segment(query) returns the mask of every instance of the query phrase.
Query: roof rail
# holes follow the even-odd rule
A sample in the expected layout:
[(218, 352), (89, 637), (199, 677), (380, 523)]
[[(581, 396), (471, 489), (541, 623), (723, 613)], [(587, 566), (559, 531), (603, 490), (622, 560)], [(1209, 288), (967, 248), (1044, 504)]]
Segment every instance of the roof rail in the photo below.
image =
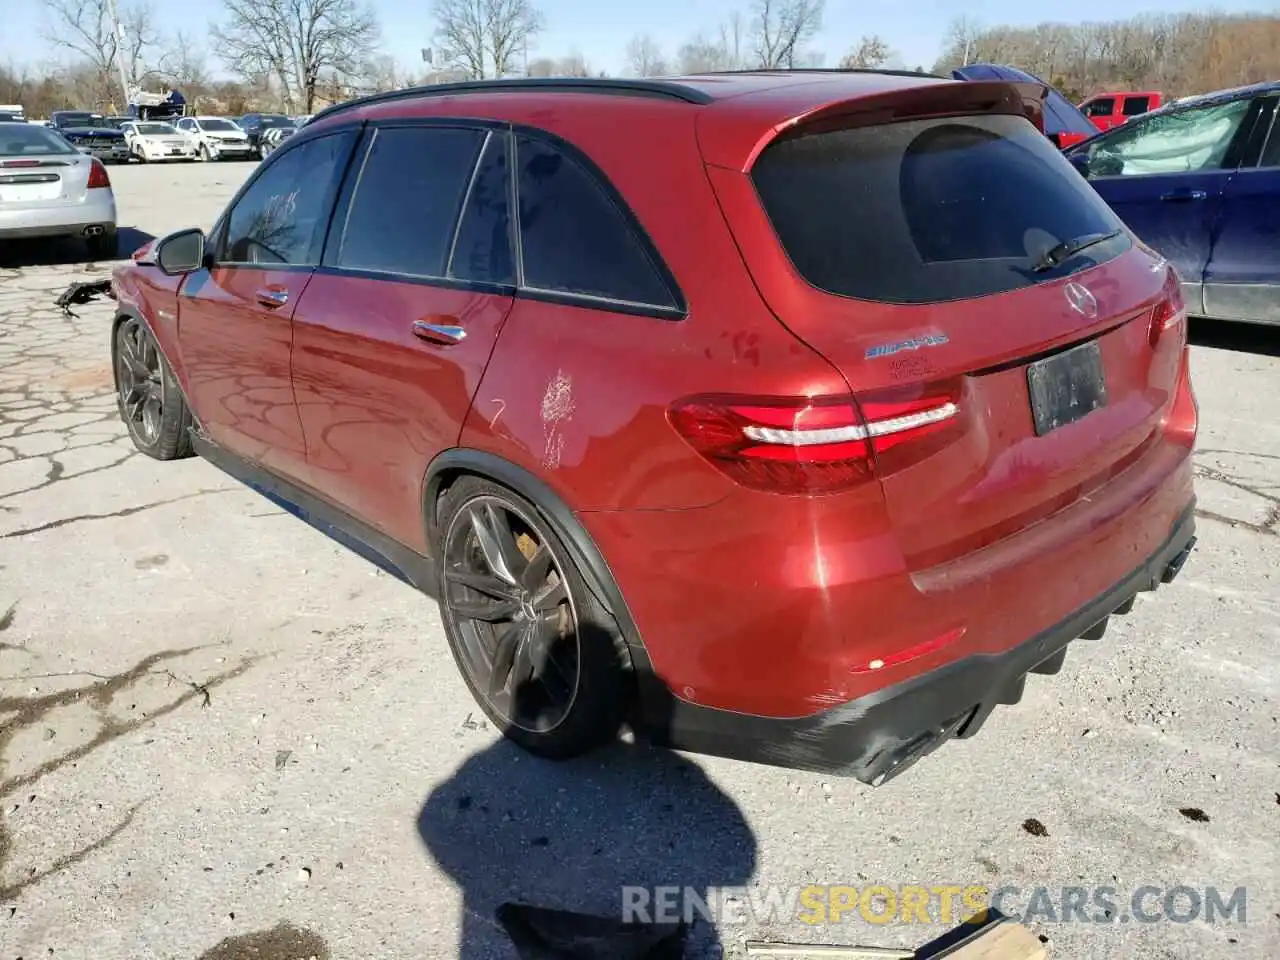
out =
[(954, 79), (940, 74), (885, 68), (837, 68), (815, 67), (811, 68), (766, 68), (714, 71), (689, 76), (748, 75), (795, 74), (872, 74), (905, 77), (920, 77), (932, 79)]
[(702, 105), (712, 102), (712, 98), (703, 92), (679, 83), (659, 80), (600, 78), (511, 78), (422, 85), (374, 94), (332, 105), (316, 114), (313, 121), (353, 108), (410, 98), (498, 92), (555, 92), (590, 93), (661, 98)]

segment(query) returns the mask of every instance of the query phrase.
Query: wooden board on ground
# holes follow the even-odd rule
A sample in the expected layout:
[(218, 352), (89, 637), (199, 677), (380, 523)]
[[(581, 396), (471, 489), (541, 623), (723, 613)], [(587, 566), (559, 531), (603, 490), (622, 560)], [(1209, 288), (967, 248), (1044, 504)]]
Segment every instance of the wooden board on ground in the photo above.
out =
[(1007, 920), (984, 927), (958, 944), (942, 953), (925, 956), (948, 960), (1047, 960), (1048, 954), (1046, 948), (1032, 932), (1022, 925)]

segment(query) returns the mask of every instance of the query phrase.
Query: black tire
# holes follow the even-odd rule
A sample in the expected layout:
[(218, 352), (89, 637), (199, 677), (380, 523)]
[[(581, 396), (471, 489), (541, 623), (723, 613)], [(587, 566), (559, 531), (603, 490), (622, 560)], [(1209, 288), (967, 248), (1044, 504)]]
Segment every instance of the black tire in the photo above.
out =
[[(631, 681), (630, 659), (616, 623), (586, 585), (568, 550), (534, 505), (501, 485), (470, 475), (455, 482), (440, 503), (434, 555), (439, 558), (439, 593), (442, 618), (453, 657), (476, 703), (505, 736), (532, 754), (555, 760), (570, 759), (615, 741), (630, 705)], [(481, 542), (477, 521), (495, 535), (488, 542), (503, 558), (495, 567)], [(506, 522), (494, 521), (494, 513), (501, 513)], [(510, 613), (495, 620), (505, 607)], [(501, 690), (495, 680), (505, 677)]]
[(207, 146), (202, 142), (198, 145), (197, 152), (197, 157), (202, 162), (209, 162), (211, 159)]
[(112, 359), (119, 413), (136, 448), (144, 454), (158, 460), (172, 460), (187, 457), (193, 453), (189, 431), (193, 421), (175, 377), (146, 326), (132, 317), (124, 316), (116, 326), (112, 341)]
[(85, 244), (89, 259), (93, 261), (102, 261), (118, 259), (119, 253), (119, 235), (115, 229), (110, 229), (102, 234), (85, 238)]

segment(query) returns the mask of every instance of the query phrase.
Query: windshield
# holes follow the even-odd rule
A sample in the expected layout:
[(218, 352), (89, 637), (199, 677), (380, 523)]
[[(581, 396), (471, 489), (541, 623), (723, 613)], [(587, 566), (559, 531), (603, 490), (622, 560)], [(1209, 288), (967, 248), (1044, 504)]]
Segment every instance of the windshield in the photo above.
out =
[(269, 128), (281, 127), (282, 128), (292, 128), (296, 126), (289, 118), (281, 116), (269, 116), (267, 117), (262, 117), (260, 121), (262, 127)]
[(135, 131), (141, 135), (150, 136), (175, 135), (179, 133), (171, 124), (155, 122), (135, 124)]
[(106, 117), (87, 114), (65, 114), (58, 117), (57, 122), (59, 126), (64, 126), (103, 129), (114, 129), (114, 125)]
[(209, 119), (199, 121), (201, 128), (207, 131), (220, 132), (241, 132), (239, 127), (230, 121), (221, 119)]
[(0, 156), (27, 156), (72, 154), (77, 152), (68, 142), (59, 135), (44, 127), (25, 124), (13, 124), (0, 128)]

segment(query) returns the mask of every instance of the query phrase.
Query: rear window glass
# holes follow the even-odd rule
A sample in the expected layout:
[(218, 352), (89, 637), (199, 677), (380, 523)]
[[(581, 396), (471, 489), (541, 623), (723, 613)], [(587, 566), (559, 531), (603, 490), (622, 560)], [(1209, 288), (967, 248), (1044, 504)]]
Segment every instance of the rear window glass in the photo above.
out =
[[(751, 174), (779, 240), (800, 274), (813, 286), (841, 296), (888, 303), (919, 304), (964, 299), (1028, 287), (1113, 258), (1132, 244), (1121, 223), (1085, 180), (1026, 118), (1005, 115), (921, 120), (797, 136), (767, 148)], [(1122, 233), (1046, 270), (1032, 269), (1057, 244), (1113, 231)]]
[(54, 155), (68, 154), (77, 152), (67, 140), (43, 127), (32, 124), (16, 123), (0, 127), (0, 157), (13, 156)]
[(1136, 116), (1147, 112), (1149, 108), (1149, 98), (1145, 96), (1126, 97), (1123, 102), (1122, 109), (1123, 115), (1128, 116)]

